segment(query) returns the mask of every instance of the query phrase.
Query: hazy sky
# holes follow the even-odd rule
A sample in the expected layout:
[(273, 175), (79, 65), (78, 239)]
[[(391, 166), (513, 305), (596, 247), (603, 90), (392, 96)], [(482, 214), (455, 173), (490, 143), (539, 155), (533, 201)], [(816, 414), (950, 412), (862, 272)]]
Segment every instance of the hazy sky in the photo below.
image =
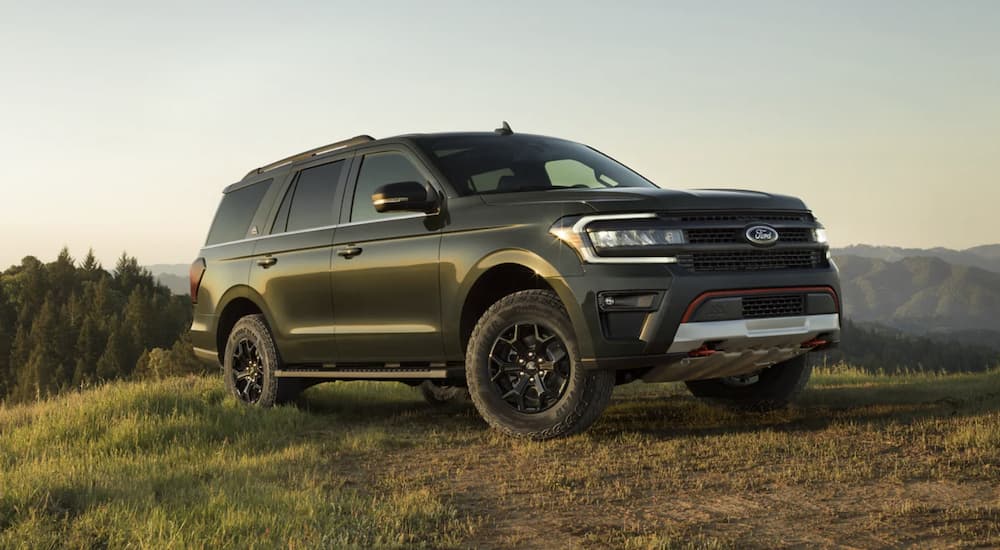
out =
[(418, 131), (491, 130), (506, 118), (517, 131), (555, 135), (589, 143), (620, 159), (664, 187), (740, 187), (801, 195), (827, 226), (835, 246), (853, 243), (964, 247), (1000, 240), (1000, 1), (978, 1), (592, 2), (330, 2), (28, 2), (0, 0), (0, 269), (30, 253), (50, 260), (65, 243), (78, 258), (92, 245), (107, 265), (125, 249), (145, 263), (187, 263), (197, 255), (223, 188), (256, 166), (320, 144), (363, 133), (378, 137)]

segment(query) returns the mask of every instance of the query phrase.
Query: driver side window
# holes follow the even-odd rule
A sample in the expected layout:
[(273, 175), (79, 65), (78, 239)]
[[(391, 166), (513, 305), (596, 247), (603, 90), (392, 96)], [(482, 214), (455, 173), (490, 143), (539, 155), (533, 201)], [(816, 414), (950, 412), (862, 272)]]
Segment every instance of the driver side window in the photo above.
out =
[(374, 208), (371, 197), (377, 188), (385, 184), (409, 181), (415, 181), (423, 184), (427, 180), (420, 171), (404, 154), (393, 152), (366, 154), (363, 159), (354, 193), (350, 222), (357, 222), (396, 217), (408, 214), (397, 212), (378, 213)]

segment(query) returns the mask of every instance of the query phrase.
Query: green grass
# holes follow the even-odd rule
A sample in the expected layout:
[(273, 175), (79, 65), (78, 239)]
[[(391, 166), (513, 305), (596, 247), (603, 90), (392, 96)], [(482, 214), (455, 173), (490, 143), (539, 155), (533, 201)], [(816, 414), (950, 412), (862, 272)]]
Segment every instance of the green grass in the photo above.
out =
[(0, 548), (96, 548), (537, 547), (698, 548), (804, 545), (999, 545), (1000, 537), (1000, 370), (985, 374), (875, 376), (839, 366), (816, 374), (797, 408), (766, 414), (738, 414), (710, 407), (690, 398), (681, 385), (627, 385), (618, 389), (613, 404), (590, 432), (555, 442), (512, 441), (487, 430), (469, 405), (435, 407), (424, 404), (415, 390), (399, 384), (335, 383), (309, 389), (298, 405), (266, 410), (246, 409), (225, 396), (218, 379), (190, 378), (154, 383), (120, 383), (35, 404), (0, 409)]

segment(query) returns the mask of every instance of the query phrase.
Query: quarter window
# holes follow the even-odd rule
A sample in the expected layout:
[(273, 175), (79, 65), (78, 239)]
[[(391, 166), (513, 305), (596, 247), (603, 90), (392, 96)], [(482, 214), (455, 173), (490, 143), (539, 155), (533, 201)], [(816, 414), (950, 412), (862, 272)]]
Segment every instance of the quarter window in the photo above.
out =
[(377, 188), (385, 184), (412, 181), (423, 183), (427, 180), (413, 163), (403, 154), (391, 152), (366, 155), (364, 157), (354, 194), (351, 217), (352, 222), (366, 221), (390, 217), (397, 217), (402, 214), (396, 212), (378, 213), (373, 206), (371, 198)]
[(269, 179), (230, 192), (224, 195), (212, 224), (206, 244), (211, 245), (244, 239), (255, 214), (264, 195), (273, 181)]

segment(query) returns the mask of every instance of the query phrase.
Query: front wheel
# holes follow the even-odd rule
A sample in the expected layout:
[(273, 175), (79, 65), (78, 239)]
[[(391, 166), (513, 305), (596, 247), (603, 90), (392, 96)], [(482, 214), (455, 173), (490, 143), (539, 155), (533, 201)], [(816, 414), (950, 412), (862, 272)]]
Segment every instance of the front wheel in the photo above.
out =
[(298, 380), (278, 379), (274, 372), (280, 368), (280, 357), (270, 330), (262, 315), (250, 315), (242, 318), (236, 323), (227, 341), (224, 359), (223, 372), (227, 389), (237, 400), (247, 405), (267, 407), (292, 400), (307, 386)]
[(757, 372), (741, 376), (702, 380), (687, 381), (686, 385), (694, 396), (719, 404), (739, 409), (765, 411), (783, 408), (789, 405), (805, 387), (811, 375), (812, 368), (804, 354)]
[(539, 440), (566, 436), (583, 431), (597, 419), (609, 402), (614, 386), (614, 373), (607, 371), (587, 371), (580, 368), (577, 342), (568, 316), (557, 294), (547, 290), (528, 290), (511, 294), (492, 305), (480, 319), (471, 336), (466, 359), (466, 374), (471, 398), (481, 416), (494, 428), (510, 436)]

